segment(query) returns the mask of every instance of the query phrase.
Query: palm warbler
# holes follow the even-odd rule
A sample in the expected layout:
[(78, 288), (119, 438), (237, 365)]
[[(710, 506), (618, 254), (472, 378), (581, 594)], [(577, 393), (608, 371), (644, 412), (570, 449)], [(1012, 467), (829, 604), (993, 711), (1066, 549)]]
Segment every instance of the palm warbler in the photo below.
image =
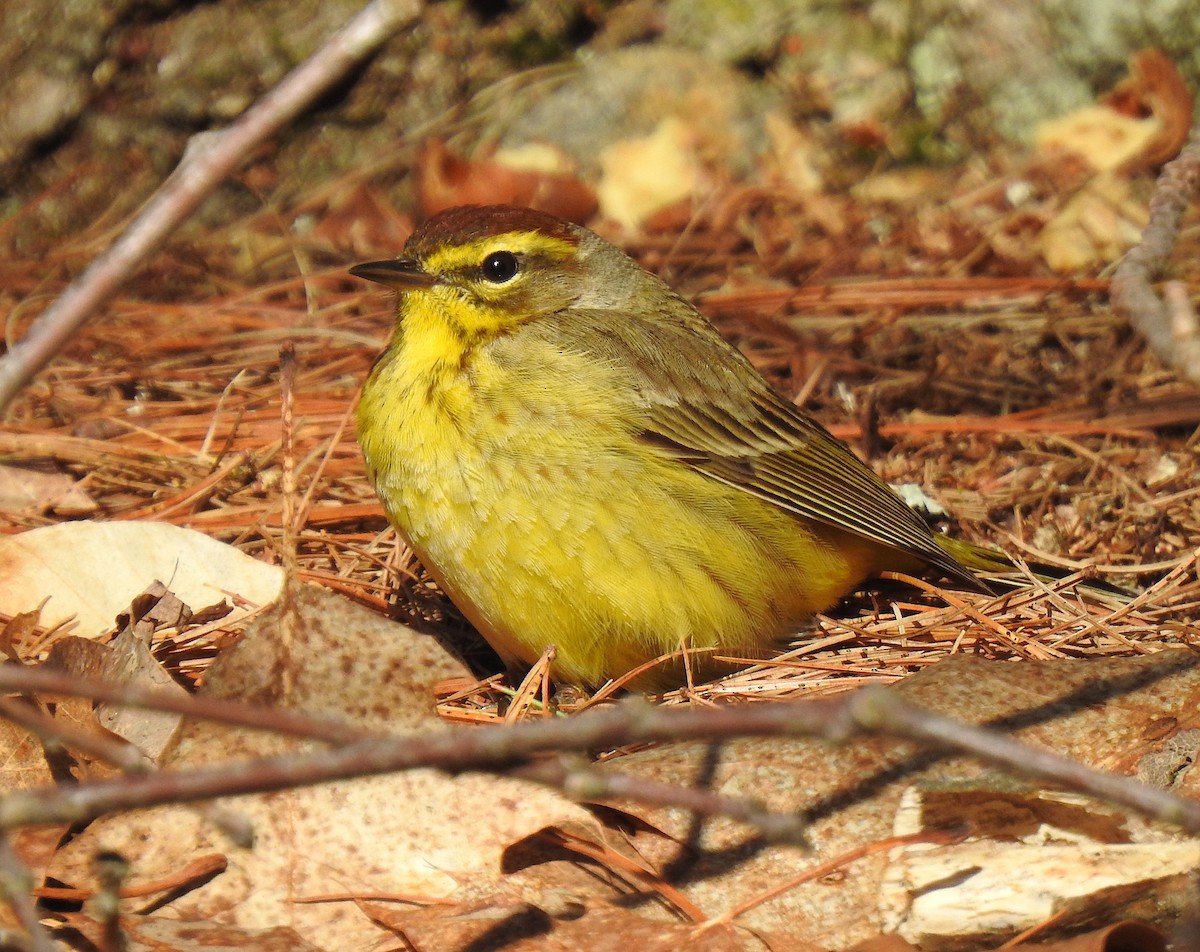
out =
[[(400, 259), (358, 265), (350, 273), (399, 290), (395, 337), (365, 383), (357, 413), (359, 436), (371, 478), (391, 520), (447, 594), (507, 662), (531, 663), (552, 643), (556, 678), (592, 686), (680, 648), (740, 654), (758, 653), (880, 571), (923, 572), (981, 588), (971, 571), (1012, 569), (1006, 557), (935, 533), (843, 444), (777, 393), (701, 314), (653, 275), (594, 233), (537, 211), (498, 206), (453, 208), (430, 219), (411, 236)], [(642, 687), (679, 683), (681, 668), (665, 666), (640, 679)]]

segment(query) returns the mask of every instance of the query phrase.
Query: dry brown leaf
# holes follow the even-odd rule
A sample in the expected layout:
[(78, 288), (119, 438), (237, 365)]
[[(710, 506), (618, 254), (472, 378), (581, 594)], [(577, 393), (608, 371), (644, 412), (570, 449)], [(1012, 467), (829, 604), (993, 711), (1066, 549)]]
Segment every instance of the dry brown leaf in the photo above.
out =
[(1138, 51), (1129, 61), (1130, 76), (1115, 87), (1102, 101), (1112, 109), (1126, 115), (1136, 117), (1149, 113), (1159, 122), (1155, 136), (1143, 144), (1142, 150), (1122, 164), (1121, 171), (1128, 175), (1143, 169), (1159, 166), (1173, 158), (1183, 146), (1191, 128), (1194, 103), (1193, 93), (1172, 60), (1162, 50), (1151, 48)]
[(479, 948), (503, 948), (504, 952), (626, 952), (633, 947), (642, 952), (674, 952), (681, 949), (697, 952), (742, 952), (774, 948), (741, 930), (726, 926), (705, 930), (694, 924), (649, 919), (633, 910), (609, 904), (571, 909), (567, 914), (557, 916), (531, 904), (492, 905), (476, 903), (463, 906), (433, 906), (416, 910), (372, 905), (371, 913), (405, 939), (418, 952), (466, 952)]
[(51, 511), (60, 516), (69, 518), (89, 515), (97, 510), (97, 505), (75, 479), (64, 473), (48, 473), (21, 467), (0, 465), (0, 512), (24, 514)]
[[(151, 654), (149, 640), (159, 626), (175, 626), (192, 613), (158, 583), (150, 587), (155, 594), (139, 596), (129, 614), (126, 627), (110, 645), (69, 635), (55, 640), (42, 667), (61, 674), (177, 694), (186, 693)], [(94, 705), (89, 698), (71, 695), (57, 696), (42, 694), (40, 698), (53, 713), (55, 721), (69, 729), (110, 741), (123, 740), (142, 751), (147, 766), (156, 762), (182, 719), (177, 714), (109, 704)], [(70, 770), (77, 779), (93, 779), (113, 773), (111, 764), (100, 762), (85, 749), (81, 750), (67, 737), (65, 747), (75, 762)]]
[[(150, 652), (151, 638), (162, 628), (179, 628), (192, 620), (192, 611), (157, 581), (135, 599), (128, 612), (118, 617), (125, 627), (110, 645), (70, 635), (56, 638), (42, 667), (62, 674), (178, 694), (185, 691)], [(42, 695), (41, 700), (52, 705), (53, 719), (66, 727), (113, 741), (121, 739), (140, 750), (148, 766), (158, 760), (181, 720), (177, 714), (103, 703), (97, 708), (88, 697)], [(113, 772), (110, 764), (100, 761), (68, 739), (64, 745), (75, 762), (70, 768), (76, 779), (93, 778)], [(15, 626), (20, 630), (22, 643), (32, 641), (31, 632), (36, 629), (39, 612), (19, 614), (3, 633), (10, 636)], [(216, 613), (224, 618), (224, 608)]]
[(90, 679), (100, 679), (103, 675), (110, 647), (95, 640), (69, 635), (55, 641), (41, 666), (49, 670)]
[(0, 613), (11, 615), (27, 611), (49, 597), (42, 614), (45, 625), (53, 625), (75, 615), (77, 634), (88, 637), (111, 630), (118, 614), (155, 579), (161, 579), (183, 601), (197, 610), (219, 601), (231, 592), (253, 605), (268, 605), (276, 599), (282, 586), (283, 570), (248, 556), (237, 549), (197, 532), (165, 523), (141, 522), (104, 523), (81, 521), (50, 526), (0, 538), (0, 577), (6, 580), (0, 588)]
[(40, 614), (41, 610), (40, 606), (34, 610), (15, 614), (0, 630), (0, 651), (11, 661), (18, 663), (23, 662), (22, 649), (27, 648), (33, 642), (40, 623)]
[(593, 215), (597, 207), (596, 193), (565, 164), (555, 168), (535, 168), (519, 165), (522, 157), (507, 152), (507, 159), (500, 154), (469, 161), (450, 151), (438, 140), (430, 140), (423, 149), (414, 168), (422, 211), (427, 216), (448, 208), (466, 204), (508, 204), (538, 209), (581, 224)]
[[(220, 803), (253, 824), (256, 845), (249, 851), (231, 852), (225, 838), (191, 808), (166, 808), (98, 821), (61, 853), (54, 867), (55, 877), (79, 886), (91, 881), (90, 858), (97, 849), (114, 849), (133, 862), (130, 886), (180, 866), (201, 852), (229, 852), (229, 871), (171, 904), (171, 915), (225, 922), (248, 929), (288, 925), (329, 950), (371, 949), (383, 932), (349, 902), (300, 903), (298, 899), (329, 894), (414, 894), (435, 898), (450, 895), (462, 884), (498, 880), (505, 848), (548, 824), (595, 828), (586, 811), (539, 786), (473, 774), (450, 778), (436, 771), (421, 770)], [(438, 680), (465, 675), (465, 669), (436, 642), (324, 590), (300, 586), (279, 605), (253, 622), (239, 642), (216, 661), (206, 680), (204, 693), (338, 717), (371, 730), (445, 729), (433, 713), (432, 687)], [(188, 723), (169, 752), (163, 767), (179, 770), (310, 749), (313, 745), (214, 725)]]
[[(11, 791), (48, 786), (54, 781), (41, 743), (21, 728), (4, 719), (0, 719), (0, 790)], [(28, 828), (11, 833), (11, 846), (35, 880), (39, 883), (69, 825), (64, 824), (51, 827)], [(0, 932), (7, 928), (23, 931), (8, 902), (0, 902)]]
[[(101, 679), (109, 683), (127, 685), (181, 695), (187, 693), (151, 654), (150, 640), (155, 628), (154, 611), (166, 611), (168, 618), (180, 615), (185, 606), (159, 584), (154, 584), (155, 600), (137, 623), (127, 626), (109, 646), (105, 656)], [(139, 749), (150, 761), (157, 762), (174, 734), (182, 718), (179, 714), (104, 703), (97, 708), (96, 716), (100, 725)], [(177, 621), (166, 621), (172, 627)]]
[[(120, 928), (126, 944), (122, 946), (125, 952), (228, 952), (231, 948), (245, 952), (322, 952), (319, 948), (306, 941), (300, 932), (289, 928), (244, 929), (213, 921), (181, 921), (152, 916), (125, 915), (120, 920)], [(110, 948), (103, 925), (82, 912), (62, 916), (64, 924), (91, 941), (96, 948)]]
[(8, 791), (28, 789), (46, 785), (52, 781), (41, 744), (23, 729), (4, 719), (0, 719), (0, 789)]
[(1167, 945), (1166, 937), (1161, 931), (1142, 922), (1124, 921), (1059, 942), (1044, 943), (1030, 943), (1021, 947), (1024, 952), (1165, 952)]
[[(109, 735), (100, 723), (91, 700), (83, 697), (65, 697), (54, 704), (53, 711), (54, 724), (60, 730), (80, 733), (89, 739), (103, 739)], [(111, 764), (94, 756), (71, 741), (64, 741), (59, 759), (69, 757), (66, 764), (72, 777), (78, 781), (102, 779), (112, 775), (116, 772)]]

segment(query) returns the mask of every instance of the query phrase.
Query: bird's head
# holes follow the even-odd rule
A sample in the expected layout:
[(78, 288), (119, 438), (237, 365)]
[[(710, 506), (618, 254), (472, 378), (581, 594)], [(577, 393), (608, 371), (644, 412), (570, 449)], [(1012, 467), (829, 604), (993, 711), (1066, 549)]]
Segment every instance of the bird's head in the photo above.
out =
[(353, 275), (392, 287), (401, 293), (400, 320), (415, 310), (434, 311), (457, 333), (475, 340), (503, 333), (546, 314), (557, 313), (572, 307), (607, 309), (622, 308), (643, 282), (659, 283), (618, 250), (588, 230), (542, 212), (506, 206), (467, 206), (447, 210), (427, 220), (408, 240), (401, 258), (362, 264), (349, 269)]

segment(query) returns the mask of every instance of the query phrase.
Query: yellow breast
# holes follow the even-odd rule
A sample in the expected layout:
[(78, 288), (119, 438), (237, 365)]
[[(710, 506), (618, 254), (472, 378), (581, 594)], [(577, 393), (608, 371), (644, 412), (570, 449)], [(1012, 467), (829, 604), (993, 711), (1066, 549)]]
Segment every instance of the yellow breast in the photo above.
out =
[(807, 616), (826, 607), (870, 572), (877, 548), (841, 533), (806, 523), (740, 490), (724, 486), (637, 441), (635, 396), (621, 370), (538, 341), (504, 338), (472, 348), (447, 331), (433, 338), (411, 312), (400, 337), (374, 369), (364, 389), (358, 413), (360, 438), (373, 480), (391, 519), (456, 604), (505, 659), (533, 662), (551, 642), (557, 647), (556, 675), (566, 680), (594, 684), (682, 646), (751, 652), (790, 632)]

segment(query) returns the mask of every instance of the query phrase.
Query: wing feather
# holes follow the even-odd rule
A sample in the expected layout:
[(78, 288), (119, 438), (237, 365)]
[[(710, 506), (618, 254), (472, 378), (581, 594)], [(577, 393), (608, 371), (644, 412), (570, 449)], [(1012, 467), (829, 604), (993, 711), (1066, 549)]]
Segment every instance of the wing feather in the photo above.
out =
[(725, 342), (694, 310), (682, 316), (673, 308), (647, 328), (635, 316), (616, 319), (599, 311), (584, 320), (568, 314), (546, 332), (629, 374), (641, 428), (635, 435), (649, 448), (803, 518), (820, 522), (916, 557), (947, 576), (978, 586), (972, 574), (938, 545), (925, 522), (841, 441), (774, 391), (741, 354)]

